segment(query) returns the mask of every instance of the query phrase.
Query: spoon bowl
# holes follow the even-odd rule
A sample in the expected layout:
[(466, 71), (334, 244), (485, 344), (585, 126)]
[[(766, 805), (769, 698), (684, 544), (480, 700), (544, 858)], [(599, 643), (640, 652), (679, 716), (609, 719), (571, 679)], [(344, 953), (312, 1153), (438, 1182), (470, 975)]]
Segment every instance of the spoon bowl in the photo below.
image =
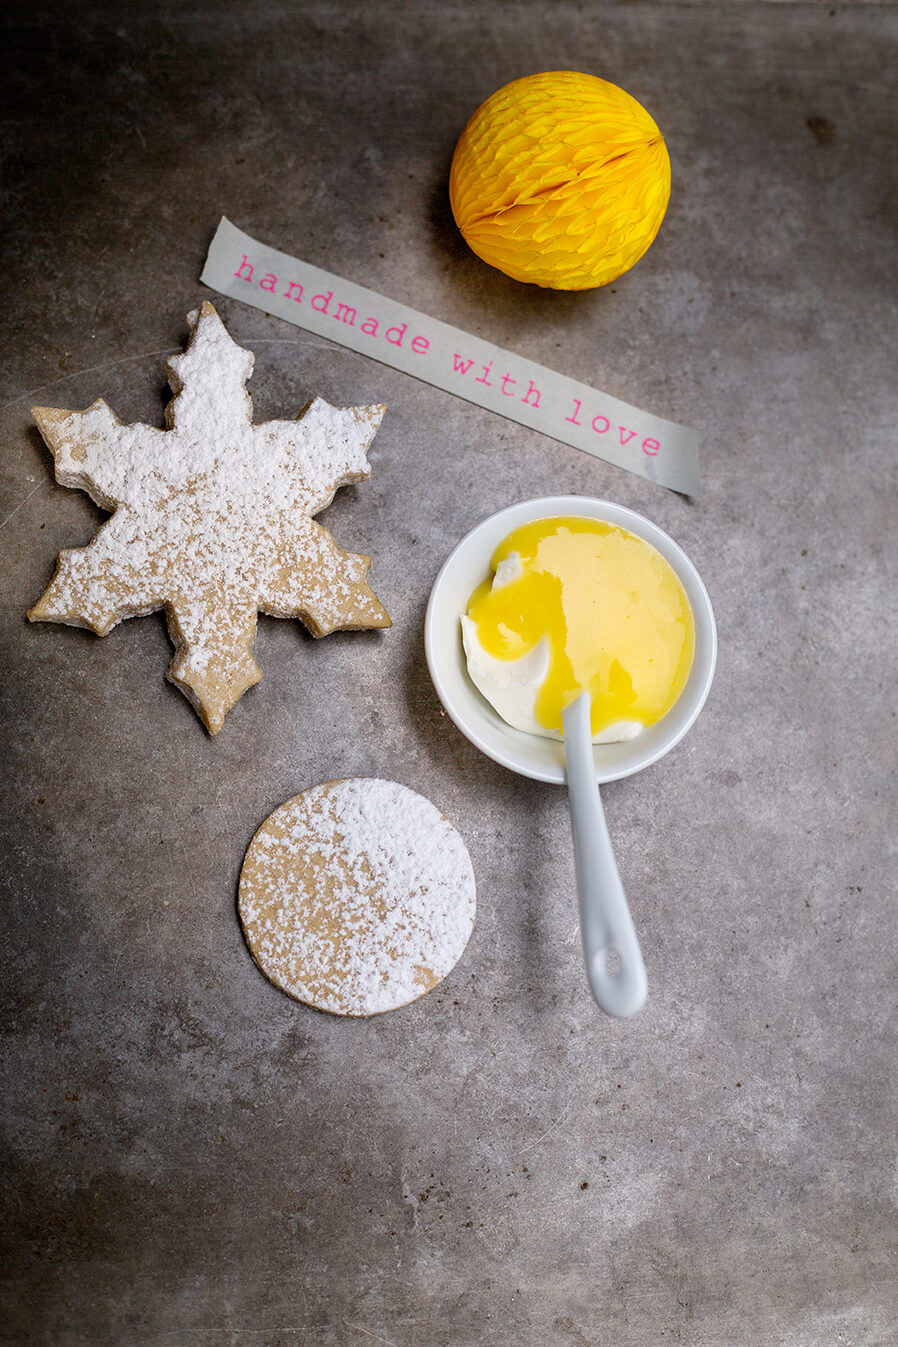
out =
[(425, 650), (430, 675), (444, 709), (463, 734), (486, 755), (514, 772), (543, 782), (566, 784), (564, 742), (516, 731), (504, 721), (470, 681), (460, 633), (460, 618), (474, 589), (490, 575), (490, 558), (497, 545), (516, 527), (537, 519), (568, 515), (599, 519), (627, 530), (650, 544), (668, 561), (684, 587), (692, 609), (695, 627), (695, 653), (687, 682), (677, 702), (660, 721), (629, 742), (591, 746), (597, 783), (601, 784), (624, 778), (654, 763), (673, 748), (688, 731), (706, 700), (713, 676), (717, 649), (716, 628), (710, 600), (699, 574), (680, 547), (655, 524), (629, 508), (596, 498), (571, 495), (536, 498), (507, 508), (485, 519), (461, 540), (441, 568), (431, 592), (425, 620)]
[[(482, 752), (508, 769), (533, 779), (569, 786), (582, 939), (588, 979), (595, 1000), (609, 1014), (623, 1018), (635, 1014), (645, 1000), (647, 981), (639, 945), (616, 865), (599, 797), (599, 784), (624, 778), (656, 762), (679, 742), (697, 717), (708, 695), (716, 662), (716, 628), (710, 600), (698, 572), (677, 544), (655, 524), (628, 508), (599, 499), (556, 495), (527, 501), (493, 514), (472, 530), (452, 551), (433, 585), (425, 620), (425, 651), (430, 675), (444, 708), (459, 729)], [(490, 558), (497, 545), (517, 526), (554, 515), (595, 518), (625, 529), (652, 545), (669, 563), (685, 589), (693, 613), (696, 647), (687, 683), (674, 705), (657, 723), (632, 740), (615, 744), (590, 743), (588, 695), (582, 695), (565, 712), (563, 742), (519, 731), (508, 725), (476, 688), (468, 675), (459, 622), (474, 589), (490, 575)], [(618, 956), (619, 973), (609, 971), (609, 955)]]

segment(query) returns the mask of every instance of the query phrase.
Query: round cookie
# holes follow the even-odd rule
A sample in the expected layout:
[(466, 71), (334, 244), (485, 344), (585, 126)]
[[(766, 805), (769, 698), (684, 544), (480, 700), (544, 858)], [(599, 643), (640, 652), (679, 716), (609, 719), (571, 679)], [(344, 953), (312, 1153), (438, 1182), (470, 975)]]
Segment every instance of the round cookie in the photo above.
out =
[(471, 933), (475, 911), (475, 879), (469, 854), (457, 830), (428, 800), (402, 785), (378, 779), (353, 778), (313, 786), (279, 806), (259, 828), (248, 849), (241, 872), (238, 907), (245, 938), (257, 965), (276, 986), (295, 998), (318, 1009), (348, 1016), (369, 1016), (400, 1007), (432, 989), (458, 962)]

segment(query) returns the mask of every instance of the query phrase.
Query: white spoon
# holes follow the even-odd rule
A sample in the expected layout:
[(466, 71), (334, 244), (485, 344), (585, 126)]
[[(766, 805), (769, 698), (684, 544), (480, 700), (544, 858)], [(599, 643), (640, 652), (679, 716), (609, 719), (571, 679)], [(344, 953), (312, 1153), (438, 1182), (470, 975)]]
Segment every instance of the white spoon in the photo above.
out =
[[(646, 1001), (647, 978), (639, 943), (616, 864), (596, 779), (590, 721), (591, 698), (585, 691), (563, 711), (562, 718), (581, 930), (587, 976), (594, 999), (607, 1014), (622, 1018), (633, 1016)], [(620, 970), (609, 970), (609, 956), (619, 958)]]

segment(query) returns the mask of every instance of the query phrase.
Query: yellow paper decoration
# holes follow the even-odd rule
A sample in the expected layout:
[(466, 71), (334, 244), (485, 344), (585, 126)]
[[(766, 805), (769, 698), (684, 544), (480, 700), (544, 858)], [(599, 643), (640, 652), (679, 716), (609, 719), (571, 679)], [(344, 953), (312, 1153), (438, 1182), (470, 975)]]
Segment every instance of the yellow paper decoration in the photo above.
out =
[(633, 266), (653, 242), (666, 210), (670, 192), (670, 164), (663, 138), (653, 119), (635, 99), (615, 85), (584, 73), (560, 71), (536, 74), (513, 81), (497, 91), (472, 115), (457, 145), (450, 172), (450, 203), (461, 234), (476, 254), (511, 277), (545, 287), (575, 290), (605, 285)]

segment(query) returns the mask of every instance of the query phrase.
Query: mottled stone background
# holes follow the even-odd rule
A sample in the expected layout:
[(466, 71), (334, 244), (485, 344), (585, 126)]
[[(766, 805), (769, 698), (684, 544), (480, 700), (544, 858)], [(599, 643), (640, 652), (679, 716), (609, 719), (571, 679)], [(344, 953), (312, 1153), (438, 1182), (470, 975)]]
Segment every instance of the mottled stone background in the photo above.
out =
[[(895, 987), (895, 69), (898, 14), (892, 5), (489, 3), (15, 2), (4, 7), (2, 479), (0, 483), (5, 1073), (3, 1344), (109, 1347), (480, 1347), (891, 1347), (898, 1340)], [(103, 395), (124, 419), (162, 424), (166, 356), (181, 346), (206, 250), (221, 212), (259, 239), (636, 404), (702, 428), (705, 495), (694, 503), (229, 300), (219, 306), (236, 339), (256, 352), (255, 417), (292, 416), (309, 397), (389, 403), (367, 484), (342, 491), (323, 518), (342, 545), (373, 555), (372, 582), (394, 618), (393, 631), (311, 638), (297, 624), (261, 619), (256, 651), (265, 675), (211, 741), (183, 696), (162, 678), (171, 653), (161, 615), (124, 623), (107, 638), (23, 618), (49, 579), (58, 548), (85, 544), (103, 515), (83, 494), (59, 488), (28, 410), (33, 403), (81, 408)], [(430, 584), (450, 548), (482, 516), (524, 497), (560, 491), (605, 496), (644, 512), (676, 537), (706, 576), (718, 617), (721, 661), (708, 705), (684, 744), (648, 772), (605, 789), (608, 819), (649, 966), (650, 1002), (633, 1022), (611, 1022), (591, 1004), (581, 967), (565, 792), (514, 777), (477, 754), (441, 712), (422, 659), (422, 618)], [(306, 785), (341, 775), (384, 775), (424, 793), (460, 827), (478, 873), (479, 917), (464, 959), (433, 995), (374, 1022), (344, 1022), (305, 1010), (268, 985), (247, 955), (236, 917), (236, 882), (247, 841), (271, 808)], [(645, 103), (665, 132), (674, 169), (671, 207), (654, 247), (631, 273), (603, 291), (562, 295), (516, 284), (479, 262), (456, 235), (445, 195), (451, 149), (471, 110), (509, 78), (553, 67), (582, 69), (616, 81)]]

